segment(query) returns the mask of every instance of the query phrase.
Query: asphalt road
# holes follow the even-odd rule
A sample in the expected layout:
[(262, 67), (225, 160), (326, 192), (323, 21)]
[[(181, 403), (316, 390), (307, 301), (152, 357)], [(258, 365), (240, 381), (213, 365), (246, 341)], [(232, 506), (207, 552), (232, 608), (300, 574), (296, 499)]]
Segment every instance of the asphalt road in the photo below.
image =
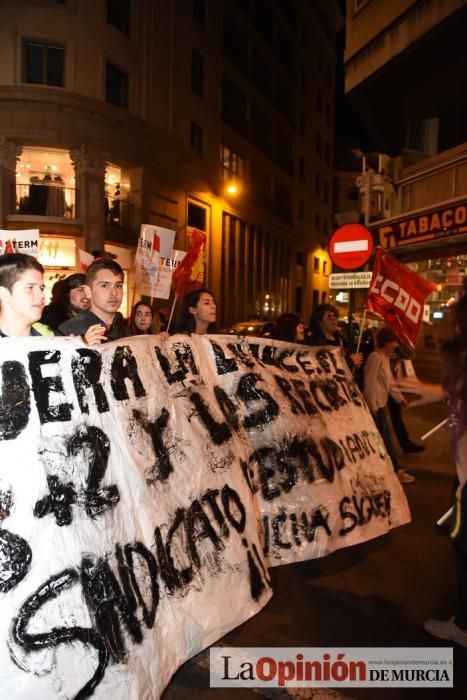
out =
[[(417, 477), (416, 482), (405, 487), (412, 513), (413, 522), (370, 542), (336, 552), (322, 559), (274, 568), (271, 573), (274, 597), (260, 613), (221, 639), (217, 644), (236, 646), (377, 647), (424, 647), (453, 646), (431, 637), (423, 630), (423, 621), (429, 617), (449, 618), (455, 609), (455, 582), (450, 539), (446, 530), (436, 526), (435, 521), (451, 506), (454, 469), (448, 435), (441, 430), (426, 441), (427, 451), (416, 455), (401, 456), (401, 463)], [(299, 697), (320, 700), (335, 698), (398, 700), (421, 700), (427, 698), (467, 698), (467, 649), (454, 645), (454, 668), (455, 680), (454, 689), (403, 689), (353, 688), (341, 692), (331, 689), (250, 690), (246, 689), (209, 689), (209, 649), (187, 662), (175, 675), (164, 696), (164, 700), (178, 700), (186, 697), (202, 700)], [(405, 415), (412, 439), (416, 440), (446, 416), (446, 409), (441, 403), (407, 411)]]

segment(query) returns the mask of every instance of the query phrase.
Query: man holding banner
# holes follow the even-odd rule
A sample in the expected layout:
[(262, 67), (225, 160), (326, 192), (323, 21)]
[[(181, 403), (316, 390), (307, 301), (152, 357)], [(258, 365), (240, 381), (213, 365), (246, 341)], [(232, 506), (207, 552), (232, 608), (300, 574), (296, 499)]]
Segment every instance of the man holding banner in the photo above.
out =
[(90, 345), (98, 345), (106, 340), (115, 340), (128, 336), (128, 329), (124, 326), (122, 316), (118, 313), (123, 297), (123, 290), (124, 272), (118, 263), (112, 259), (102, 258), (94, 261), (89, 267), (86, 274), (86, 282), (85, 289), (91, 301), (90, 309), (83, 311), (73, 318), (61, 324), (58, 329), (63, 335), (80, 335), (84, 337), (86, 343)]

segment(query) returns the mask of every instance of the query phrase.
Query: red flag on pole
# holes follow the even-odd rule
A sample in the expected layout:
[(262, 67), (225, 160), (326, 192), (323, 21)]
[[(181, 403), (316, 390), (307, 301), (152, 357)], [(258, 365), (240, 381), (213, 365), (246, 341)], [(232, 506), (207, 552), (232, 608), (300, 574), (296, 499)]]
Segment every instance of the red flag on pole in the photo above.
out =
[(206, 234), (198, 229), (193, 229), (188, 247), (187, 254), (173, 273), (172, 278), (172, 286), (177, 296), (180, 297), (203, 286), (202, 281), (193, 276), (193, 269), (202, 254), (206, 240)]
[(389, 327), (398, 335), (400, 339), (411, 347), (415, 346), (423, 318), (423, 308), (426, 297), (436, 289), (436, 285), (420, 276), (392, 255), (381, 248), (377, 247), (372, 278), (366, 304), (366, 308), (382, 316)]

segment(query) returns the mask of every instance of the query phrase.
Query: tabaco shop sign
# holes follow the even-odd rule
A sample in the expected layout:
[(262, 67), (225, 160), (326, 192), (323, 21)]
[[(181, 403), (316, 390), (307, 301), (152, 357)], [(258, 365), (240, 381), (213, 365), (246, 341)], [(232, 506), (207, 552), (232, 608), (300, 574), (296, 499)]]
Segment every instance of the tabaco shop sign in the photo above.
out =
[(467, 232), (467, 199), (452, 205), (430, 210), (416, 215), (383, 222), (370, 227), (375, 234), (376, 243), (386, 249), (392, 249), (414, 244), (462, 234)]

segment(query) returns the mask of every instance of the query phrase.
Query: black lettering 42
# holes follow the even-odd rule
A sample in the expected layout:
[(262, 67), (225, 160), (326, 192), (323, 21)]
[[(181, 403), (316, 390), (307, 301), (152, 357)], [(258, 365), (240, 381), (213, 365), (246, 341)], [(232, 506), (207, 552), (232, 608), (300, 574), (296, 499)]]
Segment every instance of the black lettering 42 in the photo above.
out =
[(35, 517), (41, 518), (51, 514), (55, 517), (57, 525), (62, 526), (71, 524), (73, 517), (72, 505), (83, 506), (87, 515), (93, 519), (109, 508), (117, 504), (121, 500), (117, 485), (101, 486), (107, 468), (110, 451), (110, 441), (102, 430), (94, 426), (90, 426), (75, 433), (70, 439), (67, 446), (68, 457), (77, 457), (82, 455), (82, 462), (88, 463), (89, 467), (84, 487), (78, 486), (70, 481), (62, 483), (61, 474), (48, 474), (47, 479), (49, 493), (37, 501), (34, 510)]

